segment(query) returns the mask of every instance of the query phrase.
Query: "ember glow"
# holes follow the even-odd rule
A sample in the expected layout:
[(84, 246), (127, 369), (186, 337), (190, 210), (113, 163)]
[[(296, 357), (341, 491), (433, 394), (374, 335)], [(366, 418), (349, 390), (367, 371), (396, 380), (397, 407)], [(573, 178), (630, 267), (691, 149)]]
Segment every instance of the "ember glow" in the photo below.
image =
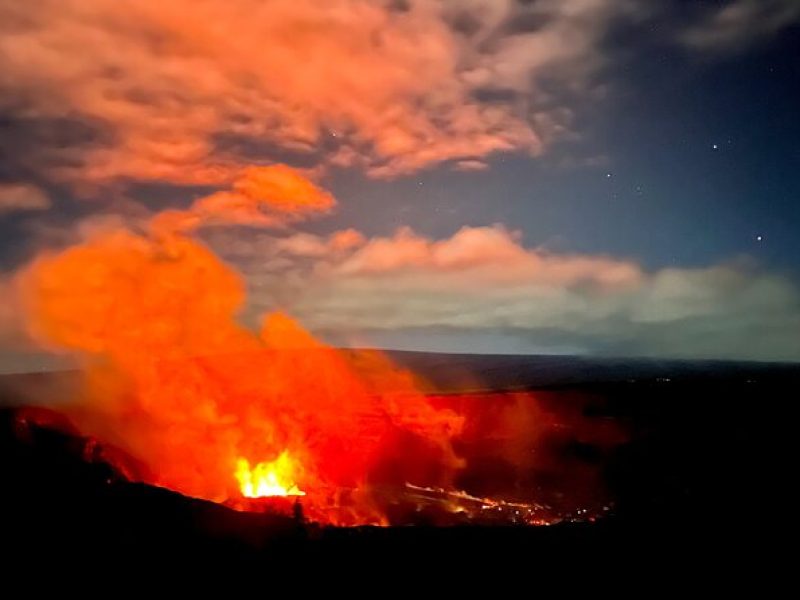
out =
[(242, 458), (237, 461), (235, 476), (239, 484), (242, 495), (249, 498), (254, 498), (274, 496), (304, 496), (305, 492), (300, 490), (294, 480), (297, 468), (287, 451), (283, 451), (278, 458), (270, 462), (261, 462), (252, 467), (247, 459)]

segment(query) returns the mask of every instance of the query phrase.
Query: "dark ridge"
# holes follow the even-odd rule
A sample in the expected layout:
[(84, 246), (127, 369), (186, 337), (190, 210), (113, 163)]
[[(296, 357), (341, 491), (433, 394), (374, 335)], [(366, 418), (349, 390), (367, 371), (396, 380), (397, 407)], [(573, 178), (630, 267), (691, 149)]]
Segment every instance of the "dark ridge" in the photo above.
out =
[[(792, 363), (716, 360), (696, 360), (555, 355), (493, 355), (362, 349), (342, 349), (343, 356), (359, 368), (358, 354), (383, 352), (397, 365), (410, 370), (421, 378), (427, 391), (441, 393), (478, 391), (527, 390), (581, 386), (591, 384), (633, 383), (652, 382), (659, 383), (732, 381), (749, 385), (760, 381), (792, 385), (800, 384), (800, 363)], [(43, 398), (53, 404), (60, 402), (78, 387), (79, 375), (77, 371), (44, 371), (0, 375), (0, 392), (32, 402)]]
[(509, 355), (449, 354), (390, 350), (385, 353), (399, 365), (408, 368), (430, 383), (433, 389), (460, 391), (467, 389), (484, 390), (537, 389), (549, 387), (564, 387), (603, 383), (636, 382), (649, 382), (668, 383), (681, 381), (688, 382), (734, 381), (745, 383), (763, 380), (796, 384), (800, 382), (800, 364), (719, 360), (694, 360), (556, 355)]

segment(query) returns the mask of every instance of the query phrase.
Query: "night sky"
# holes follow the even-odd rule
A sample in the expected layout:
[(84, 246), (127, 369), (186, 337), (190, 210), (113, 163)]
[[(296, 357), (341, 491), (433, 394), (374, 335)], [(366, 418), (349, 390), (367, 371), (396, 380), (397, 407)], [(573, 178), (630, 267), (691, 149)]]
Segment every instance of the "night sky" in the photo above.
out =
[(44, 352), (26, 329), (25, 304), (16, 294), (18, 276), (36, 255), (77, 243), (102, 227), (137, 229), (160, 210), (179, 208), (235, 185), (243, 168), (286, 163), (336, 199), (336, 207), (309, 214), (278, 208), (271, 198), (261, 199), (256, 210), (281, 217), (262, 222), (218, 216), (190, 233), (243, 275), (250, 295), (240, 320), (253, 326), (262, 312), (282, 307), (322, 338), (335, 344), (440, 351), (800, 360), (800, 4), (794, 0), (680, 1), (568, 0), (373, 1), (337, 0), (324, 10), (311, 0), (135, 3), (105, 0), (0, 2), (0, 289), (9, 300), (0, 311), (0, 357), (5, 371), (37, 367)]
[[(437, 168), (396, 182), (388, 189), (380, 182), (371, 182), (355, 173), (337, 174), (331, 188), (353, 204), (343, 208), (335, 225), (355, 225), (370, 233), (387, 234), (400, 223), (435, 236), (449, 235), (462, 224), (483, 225), (501, 221), (522, 229), (528, 242), (565, 250), (633, 257), (654, 268), (673, 265), (704, 265), (746, 253), (773, 267), (800, 270), (800, 38), (798, 26), (790, 27), (765, 43), (721, 55), (699, 56), (650, 37), (659, 25), (644, 26), (634, 47), (611, 42), (615, 60), (603, 73), (603, 83), (612, 87), (607, 97), (580, 116), (579, 138), (552, 150), (557, 155), (535, 160), (513, 154), (489, 158), (490, 170), (470, 175)], [(387, 200), (379, 221), (371, 215), (369, 205), (378, 194)]]

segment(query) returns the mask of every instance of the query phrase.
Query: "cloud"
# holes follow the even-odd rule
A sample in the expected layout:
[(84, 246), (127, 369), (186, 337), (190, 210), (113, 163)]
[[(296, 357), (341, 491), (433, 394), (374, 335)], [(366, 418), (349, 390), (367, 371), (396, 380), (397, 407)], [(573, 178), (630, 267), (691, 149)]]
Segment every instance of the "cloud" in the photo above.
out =
[(456, 163), (455, 168), (460, 171), (480, 171), (487, 170), (489, 166), (487, 163), (481, 160), (469, 159), (465, 160), (461, 160)]
[[(361, 168), (373, 177), (393, 177), (445, 163), (463, 171), (484, 169), (493, 152), (521, 152), (539, 156), (555, 142), (570, 137), (574, 108), (569, 98), (586, 95), (607, 59), (605, 37), (617, 21), (645, 10), (626, 0), (375, 0), (165, 0), (159, 3), (130, 0), (40, 0), (28, 3), (0, 1), (0, 179), (41, 182), (86, 195), (150, 181), (201, 186), (198, 199), (186, 209), (160, 212), (152, 226), (194, 231), (243, 272), (251, 293), (251, 315), (269, 307), (286, 307), (319, 332), (350, 333), (454, 332), (460, 341), (500, 335), (520, 340), (520, 347), (566, 348), (608, 353), (798, 358), (798, 287), (793, 280), (739, 263), (700, 268), (648, 271), (634, 261), (600, 256), (556, 254), (523, 245), (520, 235), (503, 227), (465, 227), (446, 240), (433, 240), (407, 229), (371, 240), (351, 229), (323, 236), (289, 230), (292, 223), (333, 210), (336, 200), (314, 181), (331, 166)], [(730, 50), (774, 34), (800, 19), (798, 3), (785, 0), (735, 0), (684, 32), (682, 42), (700, 50)], [(0, 185), (0, 211), (46, 209), (51, 202), (42, 188), (26, 184)], [(207, 227), (219, 225), (281, 227), (282, 232)], [(146, 224), (157, 207), (136, 218)], [(14, 316), (0, 315), (12, 327)]]
[(725, 52), (741, 50), (748, 47), (752, 44), (767, 39), (785, 28), (800, 23), (800, 4), (795, 0), (735, 0), (710, 13), (707, 18), (690, 26), (681, 36), (681, 41), (686, 45), (697, 50), (716, 52)]
[(146, 2), (127, 0), (43, 0), (33, 3), (0, 0), (0, 113), (3, 117), (2, 149), (16, 155), (12, 168), (83, 186), (113, 181), (154, 180), (195, 184), (229, 184), (244, 164), (284, 161), (288, 155), (308, 164), (358, 166), (377, 177), (389, 177), (453, 160), (463, 168), (473, 168), (492, 152), (519, 151), (536, 155), (565, 132), (571, 114), (557, 91), (585, 88), (603, 60), (600, 42), (610, 22), (630, 3), (617, 0), (542, 0), (531, 4), (512, 0), (410, 0), (403, 2), (348, 0), (222, 0)]
[(155, 215), (151, 224), (152, 229), (163, 232), (178, 231), (187, 231), (210, 225), (243, 225), (255, 227), (279, 227), (293, 221), (303, 220), (311, 216), (328, 212), (337, 204), (333, 196), (316, 185), (299, 171), (282, 164), (245, 168), (234, 180), (230, 190), (218, 191), (195, 200), (187, 210), (166, 210)]
[(327, 237), (323, 237), (306, 233), (296, 233), (290, 236), (274, 241), (274, 248), (276, 252), (296, 257), (317, 258), (322, 258), (334, 255), (339, 255), (344, 252), (350, 251), (364, 244), (366, 240), (361, 233), (353, 229), (349, 229), (336, 232)]
[(523, 246), (519, 235), (501, 226), (464, 228), (445, 240), (434, 241), (402, 228), (394, 236), (366, 239), (336, 252), (329, 251), (336, 236), (322, 237), (304, 233), (278, 237), (265, 233), (248, 242), (231, 233), (210, 239), (211, 245), (242, 270), (249, 284), (253, 314), (278, 306), (291, 310), (303, 323), (333, 339), (407, 347), (413, 338), (416, 348), (482, 351), (561, 352), (565, 350), (599, 354), (800, 360), (800, 289), (795, 281), (741, 261), (702, 268), (667, 268), (649, 272), (633, 261), (599, 256), (553, 253)]
[[(351, 0), (223, 0), (143, 2), (132, 0), (42, 0), (32, 3), (0, 0), (0, 151), (4, 156), (0, 177), (69, 183), (84, 196), (112, 182), (159, 181), (179, 184), (230, 185), (244, 166), (285, 162), (308, 167), (353, 166), (375, 177), (394, 177), (445, 162), (460, 170), (482, 169), (493, 152), (518, 152), (540, 155), (555, 141), (571, 137), (576, 98), (587, 98), (609, 57), (606, 37), (617, 23), (654, 12), (652, 4), (627, 0), (407, 0), (403, 2)], [(800, 7), (792, 0), (736, 0), (711, 13), (683, 33), (682, 42), (699, 49), (730, 49), (767, 36), (799, 21)]]
[[(211, 228), (198, 232), (207, 245), (241, 273), (248, 291), (248, 303), (241, 316), (245, 325), (256, 327), (264, 311), (286, 309), (314, 332), (337, 344), (444, 351), (595, 354), (602, 355), (800, 361), (800, 285), (789, 277), (764, 270), (746, 260), (695, 268), (646, 269), (634, 261), (605, 256), (557, 253), (524, 245), (519, 233), (498, 225), (490, 227), (465, 227), (446, 239), (432, 240), (405, 227), (389, 237), (367, 238), (352, 228), (321, 236), (289, 229)], [(18, 310), (12, 301), (0, 313), (0, 348), (29, 352), (34, 347), (21, 331)], [(8, 298), (13, 298), (13, 286), (8, 280), (0, 282)]]
[(334, 276), (388, 276), (394, 278), (411, 274), (415, 276), (431, 274), (437, 277), (454, 275), (459, 281), (464, 273), (479, 275), (483, 283), (506, 283), (513, 284), (526, 281), (621, 286), (634, 285), (641, 275), (639, 269), (634, 263), (597, 257), (552, 255), (542, 251), (525, 249), (520, 243), (520, 232), (511, 232), (501, 225), (489, 227), (464, 227), (446, 240), (434, 241), (418, 235), (408, 228), (402, 228), (391, 238), (372, 239), (335, 267)]
[(0, 215), (20, 211), (34, 211), (45, 210), (51, 206), (51, 202), (47, 193), (39, 187), (30, 184), (18, 183), (0, 183)]

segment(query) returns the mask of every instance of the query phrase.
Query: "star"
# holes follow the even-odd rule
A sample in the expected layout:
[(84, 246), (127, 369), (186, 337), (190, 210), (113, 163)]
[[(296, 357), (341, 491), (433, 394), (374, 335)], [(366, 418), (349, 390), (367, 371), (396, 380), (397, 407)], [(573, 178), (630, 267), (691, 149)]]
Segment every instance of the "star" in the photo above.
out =
[(610, 172), (606, 174), (606, 178), (611, 178), (612, 176), (612, 172), (611, 174)]
[(716, 143), (712, 145), (712, 149), (714, 150), (718, 150), (719, 147)]
[(757, 235), (756, 237), (756, 241), (761, 242), (763, 240), (763, 236), (761, 235)]

